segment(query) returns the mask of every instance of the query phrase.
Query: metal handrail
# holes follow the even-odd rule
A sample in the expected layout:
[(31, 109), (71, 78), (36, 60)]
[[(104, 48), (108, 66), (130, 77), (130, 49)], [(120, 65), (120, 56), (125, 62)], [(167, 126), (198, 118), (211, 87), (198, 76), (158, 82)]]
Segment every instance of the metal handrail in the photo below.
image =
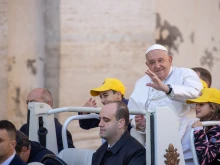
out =
[[(72, 106), (68, 107), (65, 107), (53, 109), (47, 111), (48, 116), (50, 114), (55, 114), (63, 112), (84, 112), (95, 113), (99, 113), (101, 109), (102, 108), (98, 108), (82, 107), (77, 107)], [(133, 115), (137, 115), (139, 114), (144, 115), (146, 114), (146, 110), (145, 110), (129, 109), (129, 114)]]
[[(195, 147), (194, 142), (194, 128), (191, 129), (190, 141), (192, 153), (193, 157), (194, 165), (199, 165), (198, 158), (197, 156)], [(202, 122), (202, 126), (208, 126), (219, 125), (220, 123), (220, 121), (204, 121), (206, 122)]]
[(72, 120), (76, 120), (87, 119), (99, 119), (99, 115), (95, 114), (89, 114), (85, 115), (77, 115), (71, 116), (65, 120), (65, 121), (62, 128), (62, 137), (63, 147), (64, 149), (68, 148), (67, 136), (67, 132), (66, 131), (69, 124)]

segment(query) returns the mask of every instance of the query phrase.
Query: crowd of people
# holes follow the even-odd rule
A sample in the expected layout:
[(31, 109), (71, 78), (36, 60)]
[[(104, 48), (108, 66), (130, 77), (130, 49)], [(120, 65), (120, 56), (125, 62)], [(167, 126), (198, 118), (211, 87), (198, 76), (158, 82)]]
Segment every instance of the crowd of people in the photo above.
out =
[[(139, 109), (154, 112), (157, 107), (167, 107), (173, 110), (179, 125), (179, 136), (181, 140), (184, 157), (186, 165), (194, 165), (191, 151), (189, 135), (191, 128), (194, 128), (195, 146), (200, 165), (209, 165), (220, 164), (220, 125), (205, 127), (202, 126), (202, 121), (220, 121), (220, 91), (215, 88), (211, 88), (212, 77), (209, 71), (203, 68), (198, 67), (192, 68), (179, 68), (172, 65), (173, 58), (164, 46), (158, 44), (154, 44), (148, 48), (145, 55), (146, 63), (148, 68), (145, 75), (136, 82), (132, 93), (128, 101), (124, 98), (126, 89), (122, 82), (115, 78), (106, 78), (101, 86), (90, 90), (91, 96), (99, 96), (103, 105), (99, 115), (101, 119), (87, 119), (79, 120), (79, 124), (82, 129), (90, 129), (96, 127), (100, 127), (99, 135), (103, 139), (103, 143), (93, 155), (92, 161), (92, 165), (108, 165), (112, 164), (119, 165), (146, 165), (146, 148), (139, 141), (130, 135), (131, 128), (139, 134), (146, 135), (146, 119), (144, 115), (129, 115), (129, 109)], [(5, 165), (22, 164), (33, 162), (40, 162), (43, 157), (47, 154), (55, 154), (36, 142), (28, 140), (27, 124), (24, 124), (18, 132), (11, 122), (3, 119), (0, 123), (0, 165)], [(30, 102), (39, 102), (46, 103), (52, 107), (53, 103), (52, 96), (48, 89), (40, 88), (31, 90), (27, 97), (27, 104)], [(55, 122), (58, 149), (59, 153), (63, 149), (61, 132), (62, 126), (56, 117)], [(96, 101), (91, 98), (84, 104), (84, 107), (96, 107)], [(67, 129), (68, 148), (74, 148), (71, 134)], [(44, 164), (57, 164), (54, 162), (48, 161)], [(89, 114), (80, 111), (78, 115)]]

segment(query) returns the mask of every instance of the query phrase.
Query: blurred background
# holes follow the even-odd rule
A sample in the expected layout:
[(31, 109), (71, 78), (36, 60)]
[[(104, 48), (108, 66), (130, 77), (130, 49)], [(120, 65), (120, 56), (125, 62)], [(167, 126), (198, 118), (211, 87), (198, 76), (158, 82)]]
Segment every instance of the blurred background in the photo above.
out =
[[(26, 98), (29, 91), (34, 88), (39, 87), (43, 87), (49, 89), (53, 95), (54, 103), (53, 108), (67, 106), (82, 106), (90, 97), (90, 89), (97, 87), (102, 84), (105, 77), (112, 77), (120, 79), (123, 82), (127, 89), (125, 97), (129, 98), (136, 81), (145, 74), (145, 51), (151, 44), (159, 43), (167, 47), (169, 51), (174, 57), (174, 65), (181, 67), (203, 67), (209, 70), (213, 77), (212, 87), (220, 88), (219, 66), (220, 62), (220, 0), (202, 1), (204, 0), (165, 0), (109, 0), (107, 1), (99, 0), (0, 0), (0, 97), (0, 102), (1, 112), (0, 119), (8, 119), (14, 123), (18, 130), (23, 123), (26, 123), (27, 113)], [(79, 128), (78, 122), (72, 122), (68, 129), (72, 133), (74, 144), (78, 148), (88, 148), (95, 149), (102, 144), (98, 134), (100, 129), (84, 130)], [(63, 113), (57, 116), (62, 124), (72, 113)], [(101, 107), (99, 96), (96, 99), (99, 107)]]

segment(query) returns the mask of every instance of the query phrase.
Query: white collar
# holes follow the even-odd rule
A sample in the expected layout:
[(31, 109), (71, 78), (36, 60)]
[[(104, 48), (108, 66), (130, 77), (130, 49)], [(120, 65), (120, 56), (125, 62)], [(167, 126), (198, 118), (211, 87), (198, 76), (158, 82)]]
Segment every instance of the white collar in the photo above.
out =
[(108, 142), (108, 148), (112, 148), (115, 143), (112, 145), (111, 146)]
[(167, 77), (170, 75), (173, 70), (173, 66), (171, 65), (169, 73)]
[(171, 65), (170, 70), (168, 76), (161, 82), (165, 83), (167, 80), (168, 79), (169, 79), (171, 75), (175, 69), (176, 68)]
[(12, 160), (15, 156), (16, 152), (14, 150), (14, 153), (7, 159), (1, 164), (0, 165), (9, 165)]

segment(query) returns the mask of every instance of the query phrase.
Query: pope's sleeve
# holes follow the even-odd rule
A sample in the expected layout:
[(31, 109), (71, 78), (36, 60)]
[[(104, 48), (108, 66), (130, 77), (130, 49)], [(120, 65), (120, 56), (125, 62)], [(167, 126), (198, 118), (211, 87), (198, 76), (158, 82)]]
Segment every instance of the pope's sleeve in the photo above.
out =
[(175, 101), (178, 101), (184, 103), (188, 99), (193, 99), (199, 96), (199, 94), (203, 87), (201, 82), (198, 76), (193, 70), (189, 69), (183, 68), (183, 84), (181, 85), (177, 85), (169, 84), (172, 86), (173, 90), (173, 95), (171, 99)]

